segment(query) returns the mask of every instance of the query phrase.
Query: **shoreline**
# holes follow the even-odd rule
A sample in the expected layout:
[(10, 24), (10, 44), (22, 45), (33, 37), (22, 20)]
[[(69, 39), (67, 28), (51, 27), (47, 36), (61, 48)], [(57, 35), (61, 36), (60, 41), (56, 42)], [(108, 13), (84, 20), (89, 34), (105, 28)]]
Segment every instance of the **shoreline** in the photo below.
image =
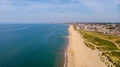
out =
[(67, 57), (65, 56), (67, 56), (65, 51), (64, 58), (64, 63), (63, 67), (66, 67), (66, 61)]
[(74, 30), (73, 25), (69, 25), (68, 32), (69, 33), (68, 40), (68, 46), (67, 46), (65, 54), (66, 54), (66, 60), (65, 58), (66, 61), (64, 65), (64, 67), (106, 67), (105, 63), (101, 61), (98, 55), (100, 52), (101, 51), (93, 50), (92, 50), (86, 46), (85, 47), (84, 40), (82, 37), (82, 35), (81, 35), (76, 31)]

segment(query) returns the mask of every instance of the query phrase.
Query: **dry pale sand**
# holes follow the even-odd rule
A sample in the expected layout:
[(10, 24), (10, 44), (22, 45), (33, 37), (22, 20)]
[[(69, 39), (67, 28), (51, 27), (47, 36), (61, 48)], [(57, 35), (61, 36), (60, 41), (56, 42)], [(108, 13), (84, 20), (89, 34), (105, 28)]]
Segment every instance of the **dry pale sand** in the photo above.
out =
[(68, 36), (69, 40), (69, 44), (66, 52), (67, 56), (67, 67), (108, 67), (103, 63), (105, 62), (101, 62), (98, 56), (99, 51), (93, 50), (92, 50), (89, 48), (85, 46), (84, 41), (84, 40), (80, 34), (80, 33), (74, 30), (73, 25), (70, 25), (68, 30), (69, 32), (69, 38)]

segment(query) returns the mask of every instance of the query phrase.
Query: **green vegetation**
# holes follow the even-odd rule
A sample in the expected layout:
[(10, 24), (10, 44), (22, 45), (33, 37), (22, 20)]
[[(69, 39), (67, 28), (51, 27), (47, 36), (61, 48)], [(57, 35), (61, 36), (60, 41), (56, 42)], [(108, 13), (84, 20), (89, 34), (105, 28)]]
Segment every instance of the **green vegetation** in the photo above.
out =
[(115, 41), (118, 45), (119, 44), (120, 47), (120, 39)]
[[(113, 65), (117, 66), (115, 67), (120, 67), (120, 50), (118, 46), (115, 45), (118, 44), (120, 45), (120, 37), (116, 36), (101, 34), (103, 33), (94, 32), (90, 32), (82, 30), (79, 30), (79, 31), (83, 36), (85, 40), (85, 45), (93, 50), (97, 49), (103, 52), (104, 54), (103, 55), (107, 57), (109, 61), (113, 63)], [(73, 27), (76, 29), (76, 26)]]
[(93, 46), (97, 46), (97, 49), (104, 51), (108, 51), (119, 50), (114, 43), (111, 42), (100, 38), (90, 34), (84, 31), (85, 32), (82, 31), (83, 36), (86, 40), (86, 41), (91, 43), (95, 45)]
[(86, 31), (88, 34), (96, 36), (102, 38), (113, 41), (119, 40), (120, 38), (120, 36), (107, 35), (102, 33), (94, 32), (90, 32)]
[(120, 66), (120, 52), (112, 52), (110, 53), (113, 54), (108, 57), (111, 61), (113, 63), (114, 63), (115, 66)]
[(95, 47), (95, 46), (87, 42), (85, 42), (85, 45), (93, 50), (97, 49)]

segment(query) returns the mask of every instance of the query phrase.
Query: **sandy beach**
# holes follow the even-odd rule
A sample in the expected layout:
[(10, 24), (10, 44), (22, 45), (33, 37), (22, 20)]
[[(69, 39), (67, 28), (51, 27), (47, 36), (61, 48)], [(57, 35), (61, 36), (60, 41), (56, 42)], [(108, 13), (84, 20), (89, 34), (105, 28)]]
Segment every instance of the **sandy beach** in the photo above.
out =
[(74, 30), (73, 25), (70, 25), (68, 30), (69, 32), (69, 38), (68, 36), (69, 40), (69, 45), (68, 45), (66, 53), (67, 57), (67, 62), (66, 60), (67, 65), (65, 66), (70, 67), (106, 67), (105, 63), (101, 61), (100, 60), (98, 56), (99, 52), (100, 51), (94, 50), (89, 49), (91, 48), (86, 47), (84, 43), (84, 39), (82, 37), (79, 32)]

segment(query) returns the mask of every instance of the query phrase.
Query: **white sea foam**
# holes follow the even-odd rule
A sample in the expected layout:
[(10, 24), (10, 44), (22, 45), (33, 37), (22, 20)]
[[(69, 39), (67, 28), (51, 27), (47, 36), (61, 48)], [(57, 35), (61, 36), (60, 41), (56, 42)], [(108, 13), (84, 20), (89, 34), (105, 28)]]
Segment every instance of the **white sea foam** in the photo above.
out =
[(66, 53), (65, 51), (64, 60), (65, 58), (64, 63), (64, 67), (66, 67)]

